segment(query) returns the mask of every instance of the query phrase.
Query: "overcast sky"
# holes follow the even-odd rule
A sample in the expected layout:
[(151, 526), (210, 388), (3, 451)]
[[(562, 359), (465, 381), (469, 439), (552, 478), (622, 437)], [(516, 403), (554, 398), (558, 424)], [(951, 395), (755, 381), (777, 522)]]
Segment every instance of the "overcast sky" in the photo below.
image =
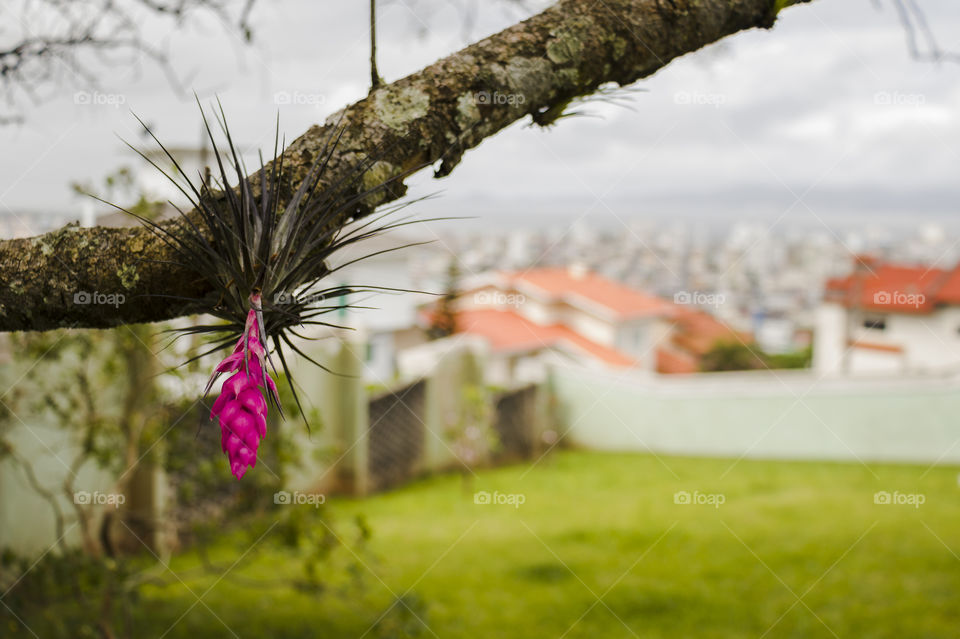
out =
[[(570, 118), (546, 132), (519, 122), (469, 153), (450, 177), (435, 181), (424, 175), (413, 179), (412, 195), (441, 191), (441, 197), (420, 207), (428, 214), (475, 215), (482, 221), (516, 220), (530, 226), (570, 219), (754, 216), (788, 221), (829, 222), (858, 215), (903, 221), (909, 216), (946, 218), (960, 207), (960, 63), (933, 64), (909, 58), (904, 32), (889, 3), (878, 9), (872, 0), (818, 0), (785, 11), (774, 30), (745, 32), (676, 61), (640, 84), (629, 109), (601, 103), (586, 108), (599, 117)], [(280, 0), (260, 3), (255, 13), (255, 44), (243, 46), (234, 33), (208, 21), (175, 34), (158, 24), (148, 30), (164, 38), (179, 76), (205, 99), (219, 94), (235, 134), (244, 144), (270, 147), (277, 108), (288, 140), (368, 90), (366, 2)], [(24, 106), (25, 124), (0, 128), (0, 205), (19, 214), (79, 209), (68, 183), (75, 180), (95, 181), (122, 166), (137, 164), (118, 139), (141, 140), (131, 109), (154, 127), (161, 139), (175, 145), (197, 145), (200, 120), (191, 94), (178, 94), (160, 70), (146, 62), (135, 71), (112, 67), (104, 70), (99, 88), (75, 82), (48, 92), (42, 104)], [(384, 1), (380, 19), (380, 73), (390, 82), (464, 46), (462, 19), (449, 1), (419, 0), (413, 9), (401, 0)], [(960, 4), (955, 0), (919, 0), (943, 48), (960, 52)], [(519, 11), (485, 1), (471, 39), (497, 31), (523, 17)], [(97, 93), (121, 104), (77, 104), (76, 93)], [(305, 104), (277, 105), (276, 94), (298, 95)]]

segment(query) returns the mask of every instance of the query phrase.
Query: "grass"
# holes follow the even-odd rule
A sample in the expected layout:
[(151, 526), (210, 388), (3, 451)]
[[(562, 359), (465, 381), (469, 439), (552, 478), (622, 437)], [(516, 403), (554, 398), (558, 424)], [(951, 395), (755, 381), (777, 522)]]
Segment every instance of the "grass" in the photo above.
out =
[[(203, 576), (146, 591), (139, 636), (194, 637), (404, 637), (683, 637), (955, 637), (960, 624), (960, 497), (956, 468), (882, 465), (714, 460), (564, 451), (537, 464), (482, 472), (468, 482), (454, 476), (432, 478), (391, 493), (363, 500), (333, 500), (326, 509), (341, 524), (362, 513), (373, 531), (365, 550), (358, 550), (365, 587), (350, 590), (343, 579), (332, 579), (331, 588), (346, 587), (349, 594), (316, 596), (287, 589), (256, 589), (234, 583), (233, 577), (270, 578), (300, 571), (298, 555), (279, 549), (269, 532), (262, 542), (266, 554), (251, 564), (243, 560), (226, 579)], [(474, 504), (474, 490), (524, 495), (522, 506)], [(923, 505), (876, 505), (873, 495), (880, 490), (925, 496)], [(214, 553), (227, 566), (245, 550), (235, 535), (225, 535)], [(674, 494), (723, 495), (723, 505), (676, 505)], [(171, 563), (174, 572), (186, 571), (197, 562), (189, 553)]]

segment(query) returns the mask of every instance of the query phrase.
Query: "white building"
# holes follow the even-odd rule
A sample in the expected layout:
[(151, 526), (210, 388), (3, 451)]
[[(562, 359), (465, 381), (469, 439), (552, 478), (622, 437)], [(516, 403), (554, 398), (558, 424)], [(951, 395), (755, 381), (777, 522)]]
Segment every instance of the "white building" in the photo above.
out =
[(960, 265), (950, 270), (917, 266), (886, 264), (867, 258), (860, 258), (850, 276), (829, 280), (816, 320), (814, 344), (814, 369), (822, 375), (947, 374), (960, 371)]

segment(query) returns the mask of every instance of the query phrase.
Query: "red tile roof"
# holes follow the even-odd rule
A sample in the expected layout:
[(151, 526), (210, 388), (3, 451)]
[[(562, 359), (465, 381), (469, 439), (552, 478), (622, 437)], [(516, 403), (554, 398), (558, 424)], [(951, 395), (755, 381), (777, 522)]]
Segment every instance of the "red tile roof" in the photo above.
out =
[(511, 310), (475, 309), (459, 311), (457, 315), (457, 331), (480, 336), (487, 340), (494, 351), (530, 351), (553, 347), (565, 343), (585, 352), (609, 364), (617, 366), (636, 366), (636, 360), (618, 351), (598, 344), (559, 324), (544, 326), (532, 322)]
[(656, 354), (657, 356), (657, 372), (665, 374), (686, 374), (698, 372), (700, 369), (697, 359), (690, 354), (671, 349), (658, 349)]
[(935, 268), (882, 263), (872, 259), (859, 258), (857, 269), (848, 276), (827, 280), (823, 299), (852, 307), (856, 306), (865, 310), (908, 313), (927, 314), (939, 306), (960, 304), (960, 265), (950, 270)]
[(741, 342), (747, 344), (753, 342), (753, 337), (748, 333), (737, 331), (720, 321), (707, 312), (694, 308), (678, 307), (676, 311), (674, 333), (671, 341), (676, 346), (695, 355), (700, 356), (708, 352), (719, 342)]
[(557, 267), (533, 269), (521, 272), (505, 273), (500, 274), (508, 283), (522, 288), (524, 284), (535, 287), (551, 298), (562, 299), (571, 303), (583, 302), (601, 307), (619, 319), (668, 314), (673, 310), (673, 305), (658, 297), (648, 295), (589, 271), (578, 272), (574, 269)]
[(949, 271), (943, 280), (937, 293), (937, 302), (949, 305), (960, 305), (960, 263), (956, 267)]

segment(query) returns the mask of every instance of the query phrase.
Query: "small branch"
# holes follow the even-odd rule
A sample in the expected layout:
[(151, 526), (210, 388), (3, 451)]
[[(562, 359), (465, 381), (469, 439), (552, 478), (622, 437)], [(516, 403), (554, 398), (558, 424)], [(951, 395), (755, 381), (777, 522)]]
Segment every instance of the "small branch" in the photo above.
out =
[[(960, 54), (942, 50), (939, 45), (922, 9), (915, 0), (891, 0), (906, 37), (908, 50), (913, 58), (921, 61), (940, 62), (945, 61), (960, 62)], [(921, 39), (926, 47), (926, 51), (922, 50), (920, 43)]]
[(376, 0), (370, 0), (370, 5), (369, 9), (370, 15), (370, 54), (371, 92), (380, 87), (382, 80), (378, 71), (376, 58), (377, 54), (376, 37)]

